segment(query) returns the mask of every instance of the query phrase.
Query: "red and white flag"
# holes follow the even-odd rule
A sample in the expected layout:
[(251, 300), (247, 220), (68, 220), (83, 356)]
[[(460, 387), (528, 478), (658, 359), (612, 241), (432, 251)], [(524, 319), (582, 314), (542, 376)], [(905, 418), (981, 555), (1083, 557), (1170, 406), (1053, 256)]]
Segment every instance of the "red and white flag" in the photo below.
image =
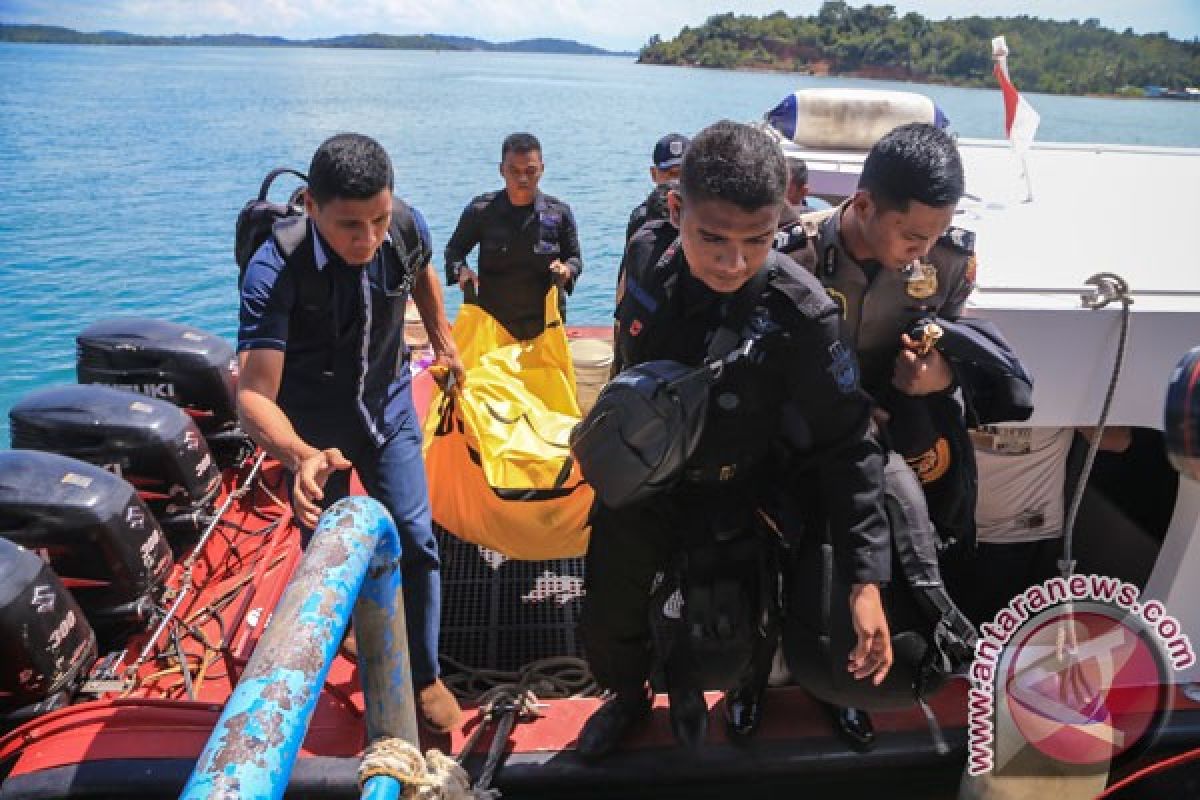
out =
[(1002, 91), (1005, 109), (1005, 127), (1006, 135), (1014, 147), (1020, 150), (1027, 149), (1033, 140), (1040, 121), (1040, 116), (1026, 100), (1021, 96), (1012, 82), (1008, 73), (1007, 62), (1008, 50), (1004, 36), (999, 36), (992, 39), (993, 55), (995, 63), (994, 72)]

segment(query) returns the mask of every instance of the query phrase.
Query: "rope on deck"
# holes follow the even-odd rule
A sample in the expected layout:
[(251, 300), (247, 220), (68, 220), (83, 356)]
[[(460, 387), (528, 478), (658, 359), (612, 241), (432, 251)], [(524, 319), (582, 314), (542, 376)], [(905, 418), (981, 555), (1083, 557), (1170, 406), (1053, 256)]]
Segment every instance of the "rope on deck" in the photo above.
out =
[(471, 778), (462, 767), (450, 757), (435, 749), (431, 749), (423, 756), (415, 745), (398, 738), (383, 738), (372, 742), (366, 749), (358, 770), (359, 787), (364, 787), (370, 778), (383, 775), (394, 778), (402, 785), (404, 800), (495, 800), (500, 797), (500, 791), (491, 789), (471, 789)]
[(525, 665), (518, 671), (505, 671), (471, 667), (442, 654), (440, 658), (443, 667), (442, 678), (447, 686), (459, 699), (485, 706), (501, 694), (520, 695), (531, 689), (540, 699), (597, 696), (600, 690), (584, 659), (568, 656), (556, 656), (536, 660)]

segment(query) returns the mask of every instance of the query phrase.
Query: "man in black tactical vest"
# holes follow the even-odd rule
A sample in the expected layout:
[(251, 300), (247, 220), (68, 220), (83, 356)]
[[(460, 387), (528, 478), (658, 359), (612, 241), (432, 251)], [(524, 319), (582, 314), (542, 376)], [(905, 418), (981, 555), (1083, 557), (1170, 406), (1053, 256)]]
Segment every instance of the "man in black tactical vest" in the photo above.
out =
[[(440, 619), (439, 553), (433, 533), (421, 449), (421, 434), (411, 394), (408, 352), (403, 340), (404, 316), (409, 286), (439, 361), (462, 379), (462, 369), (444, 312), (440, 283), (430, 261), (429, 230), (416, 208), (394, 209), (392, 161), (379, 143), (361, 134), (339, 134), (322, 143), (312, 158), (305, 195), (305, 215), (283, 219), (249, 261), (242, 284), (238, 344), (240, 371), (238, 402), (242, 425), (256, 443), (293, 473), (292, 500), (303, 531), (310, 536), (322, 508), (349, 493), (349, 470), (353, 465), (369, 494), (384, 503), (395, 522), (403, 548), (402, 573), (414, 689), (425, 723), (442, 732), (456, 727), (462, 714), (455, 698), (438, 678), (438, 638)], [(402, 259), (388, 232), (395, 214), (410, 214), (420, 236), (419, 259)]]
[[(540, 142), (530, 133), (514, 133), (503, 140), (500, 169), (506, 188), (477, 196), (467, 205), (445, 248), (446, 285), (458, 285), (469, 302), (475, 302), (505, 327), (515, 339), (536, 338), (543, 330), (545, 296), (552, 285), (560, 286), (560, 312), (565, 320), (565, 296), (573, 290), (583, 268), (576, 224), (569, 204), (541, 192), (538, 187), (544, 168)], [(472, 270), (465, 259), (478, 244), (477, 270)]]
[[(801, 460), (823, 496), (835, 540), (838, 569), (852, 589), (849, 603), (858, 640), (846, 668), (857, 678), (882, 682), (893, 658), (878, 586), (890, 578), (891, 552), (882, 496), (882, 452), (868, 431), (871, 403), (859, 388), (854, 355), (838, 340), (838, 311), (813, 276), (773, 249), (787, 178), (783, 155), (771, 138), (751, 127), (726, 121), (710, 126), (693, 140), (683, 160), (679, 191), (669, 195), (671, 217), (681, 234), (664, 252), (652, 223), (633, 238), (626, 252), (624, 290), (617, 313), (617, 369), (661, 358), (696, 367), (710, 358), (718, 335), (742, 324), (731, 319), (744, 308), (757, 343), (751, 355), (728, 364), (712, 389), (703, 433), (678, 485), (619, 510), (598, 504), (593, 513), (581, 631), (589, 663), (599, 683), (615, 694), (586, 722), (577, 747), (582, 757), (595, 760), (613, 750), (628, 731), (647, 718), (650, 709), (651, 635), (648, 611), (652, 587), (677, 554), (750, 524), (758, 505), (774, 493), (789, 492)], [(672, 730), (682, 743), (696, 747), (704, 738), (708, 716), (699, 685), (670, 685)], [(759, 722), (761, 686), (727, 694), (726, 726), (736, 738), (750, 735)]]

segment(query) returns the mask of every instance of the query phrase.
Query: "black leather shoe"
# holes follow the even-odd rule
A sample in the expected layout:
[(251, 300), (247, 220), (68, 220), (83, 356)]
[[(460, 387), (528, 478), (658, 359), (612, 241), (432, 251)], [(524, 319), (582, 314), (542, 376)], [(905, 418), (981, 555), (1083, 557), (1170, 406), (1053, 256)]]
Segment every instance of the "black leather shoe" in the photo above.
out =
[(702, 691), (696, 689), (673, 689), (668, 692), (671, 727), (678, 744), (695, 751), (703, 744), (707, 733), (708, 711)]
[(864, 753), (874, 749), (875, 735), (873, 724), (867, 712), (860, 709), (835, 706), (830, 704), (823, 704), (829, 714), (838, 735), (856, 752)]
[(626, 734), (648, 718), (651, 707), (651, 700), (647, 695), (635, 696), (616, 694), (592, 714), (582, 728), (576, 746), (576, 751), (584, 761), (594, 762), (602, 758), (614, 750)]
[(762, 714), (764, 690), (751, 687), (741, 687), (726, 692), (724, 699), (724, 716), (727, 734), (730, 740), (736, 743), (745, 742), (755, 734), (761, 721)]

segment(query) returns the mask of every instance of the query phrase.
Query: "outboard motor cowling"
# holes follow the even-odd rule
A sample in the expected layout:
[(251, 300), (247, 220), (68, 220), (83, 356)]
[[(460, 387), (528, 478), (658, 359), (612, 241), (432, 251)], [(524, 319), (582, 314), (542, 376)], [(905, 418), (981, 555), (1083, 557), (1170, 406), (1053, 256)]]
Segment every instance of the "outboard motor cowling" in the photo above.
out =
[(115, 642), (145, 622), (174, 562), (165, 534), (131, 484), (97, 466), (70, 458), (45, 452), (16, 450), (0, 452), (0, 536), (42, 554), (74, 596), (104, 643)]
[(34, 449), (66, 455), (104, 467), (133, 484), (175, 544), (201, 531), (221, 488), (221, 476), (209, 450), (195, 423), (179, 408), (168, 402), (108, 387), (75, 385), (51, 388), (30, 393), (9, 410), (13, 449)]
[(236, 403), (237, 363), (233, 348), (222, 338), (191, 326), (144, 318), (119, 318), (95, 322), (77, 336), (77, 377), (80, 384), (99, 384), (133, 391), (170, 402), (184, 409), (196, 422), (220, 466), (231, 466), (241, 462), (254, 448), (239, 428)]
[(10, 541), (0, 538), (0, 731), (34, 716), (64, 705), (85, 677), (97, 654), (96, 638), (81, 609), (47, 564), (34, 553)]

